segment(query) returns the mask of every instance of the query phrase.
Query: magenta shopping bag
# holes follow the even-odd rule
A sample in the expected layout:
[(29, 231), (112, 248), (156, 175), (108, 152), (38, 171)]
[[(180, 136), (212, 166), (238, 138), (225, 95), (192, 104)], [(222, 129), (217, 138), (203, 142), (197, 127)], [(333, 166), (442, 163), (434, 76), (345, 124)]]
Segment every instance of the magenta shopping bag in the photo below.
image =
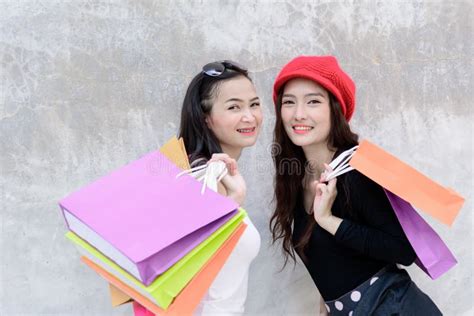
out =
[(458, 263), (454, 256), (440, 237), (422, 217), (416, 211), (411, 204), (384, 188), (386, 194), (403, 229), (418, 258), (415, 262), (418, 266), (434, 280), (442, 275)]
[(135, 301), (133, 301), (133, 308), (134, 316), (154, 316), (156, 315), (149, 311), (144, 307)]

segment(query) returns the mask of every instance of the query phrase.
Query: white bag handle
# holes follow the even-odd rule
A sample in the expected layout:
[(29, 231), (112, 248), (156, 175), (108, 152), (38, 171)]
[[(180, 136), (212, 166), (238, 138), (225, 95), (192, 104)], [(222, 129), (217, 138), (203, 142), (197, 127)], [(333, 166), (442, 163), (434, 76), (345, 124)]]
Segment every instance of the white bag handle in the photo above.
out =
[(327, 175), (325, 180), (328, 181), (337, 177), (338, 176), (348, 172), (352, 170), (354, 170), (354, 168), (349, 165), (349, 162), (351, 158), (352, 158), (356, 151), (359, 146), (355, 146), (343, 152), (330, 163), (329, 166), (334, 170)]
[(214, 161), (207, 164), (196, 167), (180, 172), (176, 177), (176, 179), (186, 174), (188, 174), (193, 177), (197, 180), (204, 182), (201, 190), (201, 194), (204, 194), (206, 186), (217, 193), (217, 185), (228, 172), (227, 168), (225, 163), (221, 161)]

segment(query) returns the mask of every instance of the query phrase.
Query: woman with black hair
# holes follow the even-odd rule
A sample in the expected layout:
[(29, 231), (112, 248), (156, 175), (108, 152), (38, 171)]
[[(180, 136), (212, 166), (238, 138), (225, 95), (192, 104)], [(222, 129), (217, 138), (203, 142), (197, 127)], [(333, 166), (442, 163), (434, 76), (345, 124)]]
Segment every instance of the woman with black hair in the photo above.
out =
[[(258, 96), (246, 69), (234, 62), (228, 61), (208, 63), (192, 80), (187, 90), (182, 107), (179, 137), (183, 138), (190, 160), (192, 167), (218, 160), (225, 162), (229, 172), (220, 182), (218, 188), (218, 192), (233, 199), (240, 205), (244, 202), (246, 194), (246, 185), (237, 168), (237, 161), (243, 148), (255, 145), (262, 122), (262, 113)], [(207, 294), (194, 313), (198, 315), (236, 315), (243, 314), (247, 291), (249, 266), (258, 253), (260, 246), (260, 235), (248, 217), (244, 221), (247, 227), (231, 255), (228, 259), (211, 286)]]
[[(427, 295), (414, 284), (405, 270), (398, 268), (397, 264), (410, 265), (416, 259), (416, 255), (405, 235), (385, 194), (382, 187), (355, 170), (327, 182), (324, 175), (331, 171), (329, 163), (342, 152), (358, 145), (358, 136), (352, 132), (348, 123), (354, 113), (355, 103), (355, 85), (349, 76), (340, 68), (336, 59), (331, 56), (302, 56), (294, 59), (284, 66), (275, 80), (273, 94), (276, 110), (276, 122), (273, 141), (280, 146), (279, 153), (273, 157), (276, 169), (275, 182), (276, 207), (270, 222), (274, 242), (281, 239), (286, 260), (290, 257), (295, 261), (295, 252), (301, 257), (324, 300), (320, 309), (321, 314), (340, 315), (441, 315), (440, 311)], [(298, 170), (293, 170), (295, 165), (284, 164), (289, 160), (297, 161)]]

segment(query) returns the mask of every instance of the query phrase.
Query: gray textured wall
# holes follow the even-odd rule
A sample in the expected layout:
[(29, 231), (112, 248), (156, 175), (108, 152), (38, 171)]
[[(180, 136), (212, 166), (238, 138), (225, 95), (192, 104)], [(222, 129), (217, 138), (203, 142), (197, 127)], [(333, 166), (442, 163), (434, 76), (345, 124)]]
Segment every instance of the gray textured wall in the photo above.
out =
[(245, 151), (240, 163), (248, 183), (249, 193), (246, 207), (263, 236), (262, 250), (251, 270), (247, 310), (249, 315), (314, 314), (318, 294), (302, 266), (290, 267), (278, 274), (282, 261), (279, 250), (269, 246), (268, 218), (271, 211), (272, 173), (269, 150), (274, 119), (270, 88), (278, 69), (291, 58), (300, 54), (335, 54), (357, 85), (357, 110), (351, 126), (365, 138), (369, 138), (441, 183), (454, 188), (468, 199), (465, 206), (451, 229), (428, 218), (459, 259), (459, 265), (437, 281), (432, 281), (415, 267), (409, 269), (414, 279), (437, 303), (446, 315), (473, 315), (472, 243), (473, 143), (472, 79), (473, 67), (473, 6), (467, 1), (203, 1), (32, 1), (4, 0), (0, 2), (1, 241), (0, 315), (131, 315), (130, 306), (114, 309), (110, 306), (105, 282), (79, 262), (75, 248), (64, 239), (65, 227), (56, 202), (68, 193), (135, 158), (155, 149), (177, 131), (180, 106), (188, 82), (204, 63), (220, 59), (234, 59), (248, 66), (252, 72), (264, 108), (265, 126), (256, 146)]

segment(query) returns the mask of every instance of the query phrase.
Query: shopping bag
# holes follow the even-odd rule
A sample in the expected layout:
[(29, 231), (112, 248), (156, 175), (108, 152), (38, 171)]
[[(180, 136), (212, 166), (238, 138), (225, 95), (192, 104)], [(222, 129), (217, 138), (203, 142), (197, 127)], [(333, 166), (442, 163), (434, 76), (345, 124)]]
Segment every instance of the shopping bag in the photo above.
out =
[(182, 171), (157, 150), (123, 167), (77, 191), (59, 202), (69, 229), (84, 239), (146, 285), (150, 284), (159, 275), (163, 273), (187, 253), (214, 232), (239, 206), (234, 201), (211, 190), (201, 193), (201, 183), (191, 176), (175, 177)]
[(178, 139), (176, 137), (172, 137), (160, 148), (160, 152), (168, 158), (172, 162), (181, 169), (185, 170), (190, 169), (190, 166), (184, 143), (182, 138)]
[(77, 245), (81, 254), (100, 266), (143, 295), (162, 308), (167, 309), (170, 304), (179, 293), (213, 255), (225, 241), (229, 238), (246, 216), (246, 211), (240, 208), (240, 211), (206, 240), (200, 244), (174, 265), (163, 274), (156, 279), (148, 286), (145, 285), (118, 265), (71, 231), (66, 234), (67, 238)]
[[(434, 280), (457, 264), (455, 257), (439, 236), (404, 197), (407, 196), (413, 203), (417, 203), (435, 217), (445, 223), (451, 225), (461, 206), (464, 199), (452, 190), (444, 188), (381, 149), (367, 141), (363, 141), (359, 145), (343, 152), (329, 164), (332, 170), (326, 177), (326, 181), (355, 169), (382, 186), (393, 209), (409, 241), (417, 255), (416, 264)], [(449, 210), (446, 214), (440, 209), (444, 204)], [(402, 196), (391, 192), (390, 187), (398, 191)]]
[(154, 314), (146, 309), (146, 308), (135, 301), (133, 303), (133, 308), (134, 316), (155, 316), (155, 314)]
[(132, 300), (129, 296), (124, 293), (119, 289), (109, 283), (109, 290), (111, 297), (111, 302), (113, 307), (115, 307), (128, 303), (130, 303)]
[(385, 192), (406, 236), (413, 248), (417, 256), (416, 264), (434, 280), (445, 273), (457, 264), (457, 260), (440, 237), (431, 227), (416, 211), (410, 204), (396, 195), (385, 189)]
[(183, 290), (179, 294), (167, 310), (165, 310), (153, 303), (153, 301), (141, 294), (133, 288), (129, 286), (115, 276), (104, 269), (86, 257), (81, 257), (82, 261), (109, 282), (131, 297), (149, 311), (157, 315), (191, 315), (198, 305), (237, 244), (246, 227), (246, 223), (241, 223), (237, 229), (233, 233), (222, 245), (217, 252), (214, 253), (212, 257), (202, 268)]
[[(353, 169), (357, 170), (381, 186), (410, 203), (415, 207), (429, 214), (441, 222), (450, 226), (452, 225), (464, 202), (464, 198), (451, 189), (444, 187), (427, 177), (389, 153), (368, 141), (364, 140), (357, 146), (345, 152), (332, 163), (331, 167), (336, 168), (335, 172), (331, 176), (333, 177), (349, 171)], [(344, 162), (348, 161), (349, 166)]]
[[(160, 152), (169, 160), (174, 163), (178, 167), (185, 170), (190, 169), (188, 158), (182, 137), (178, 139), (173, 136), (160, 148)], [(113, 307), (129, 302), (130, 298), (125, 294), (111, 285), (110, 286), (110, 294)]]

